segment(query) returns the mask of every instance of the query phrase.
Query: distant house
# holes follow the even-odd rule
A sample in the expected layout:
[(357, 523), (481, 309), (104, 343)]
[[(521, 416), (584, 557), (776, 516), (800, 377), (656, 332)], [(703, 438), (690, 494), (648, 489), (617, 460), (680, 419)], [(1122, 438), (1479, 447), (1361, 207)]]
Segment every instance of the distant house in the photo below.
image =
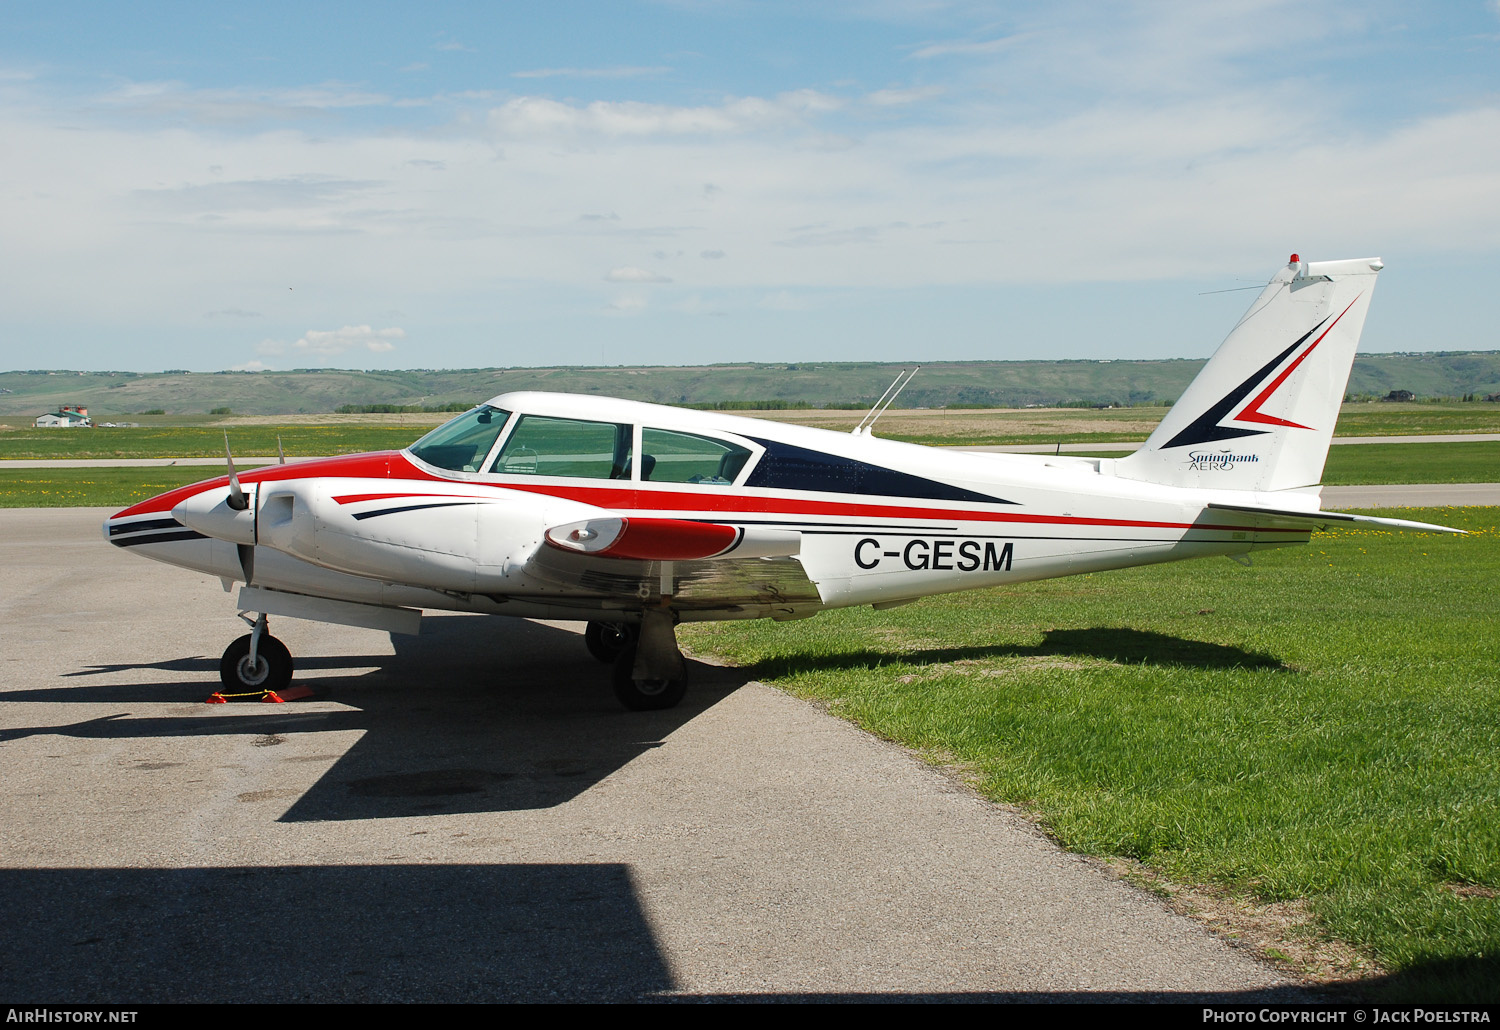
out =
[(73, 405), (64, 405), (56, 411), (44, 414), (36, 418), (33, 427), (48, 428), (92, 427), (93, 423), (88, 414), (87, 408)]

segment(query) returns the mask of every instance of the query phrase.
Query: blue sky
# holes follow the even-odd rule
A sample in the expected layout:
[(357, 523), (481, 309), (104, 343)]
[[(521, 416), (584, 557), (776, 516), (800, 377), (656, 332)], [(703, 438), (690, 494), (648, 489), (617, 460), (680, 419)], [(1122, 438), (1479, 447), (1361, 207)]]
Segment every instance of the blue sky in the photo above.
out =
[(236, 5), (9, 2), (0, 8), (0, 366), (136, 370), (323, 367), (383, 368), (768, 361), (1191, 357), (1209, 354), (1254, 294), (1232, 291), (1265, 280), (1294, 250), (1311, 259), (1381, 255), (1387, 263), (1365, 333), (1365, 351), (1499, 348), (1494, 262), (1500, 252), (1500, 10), (1498, 3), (980, 3), (915, 0), (809, 4), (736, 2)]

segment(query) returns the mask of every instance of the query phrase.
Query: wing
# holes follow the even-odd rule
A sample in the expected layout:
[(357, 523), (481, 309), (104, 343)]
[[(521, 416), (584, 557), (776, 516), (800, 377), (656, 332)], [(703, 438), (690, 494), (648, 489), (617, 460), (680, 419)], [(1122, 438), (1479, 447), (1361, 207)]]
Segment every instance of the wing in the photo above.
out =
[(643, 603), (658, 603), (667, 596), (675, 609), (790, 618), (809, 613), (820, 605), (818, 591), (795, 556), (800, 551), (800, 534), (703, 521), (617, 516), (603, 516), (552, 527), (544, 534), (544, 543), (526, 563), (525, 575), (558, 588), (572, 602), (585, 600), (606, 607), (638, 610)]

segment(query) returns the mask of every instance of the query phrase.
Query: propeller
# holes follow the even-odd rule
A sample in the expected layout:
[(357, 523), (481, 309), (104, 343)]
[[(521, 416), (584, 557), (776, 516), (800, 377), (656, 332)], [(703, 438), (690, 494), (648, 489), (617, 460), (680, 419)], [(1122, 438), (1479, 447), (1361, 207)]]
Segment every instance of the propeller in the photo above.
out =
[[(226, 430), (225, 435), (226, 457), (228, 472), (230, 494), (225, 503), (233, 510), (244, 511), (250, 507), (250, 501), (238, 479)], [(237, 554), (247, 587), (253, 579), (255, 545), (251, 544), (236, 544)]]
[(228, 472), (230, 495), (226, 503), (232, 509), (238, 511), (248, 510), (249, 502), (238, 479), (226, 430), (225, 435), (226, 457)]

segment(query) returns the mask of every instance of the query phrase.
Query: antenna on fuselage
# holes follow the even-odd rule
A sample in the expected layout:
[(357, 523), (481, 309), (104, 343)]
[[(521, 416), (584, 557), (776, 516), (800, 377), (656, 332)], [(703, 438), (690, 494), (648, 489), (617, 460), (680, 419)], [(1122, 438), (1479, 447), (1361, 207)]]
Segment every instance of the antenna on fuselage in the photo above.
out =
[(871, 435), (874, 423), (890, 406), (920, 370), (921, 366), (917, 366), (908, 373), (904, 368), (870, 411), (851, 432), (854, 435)]

